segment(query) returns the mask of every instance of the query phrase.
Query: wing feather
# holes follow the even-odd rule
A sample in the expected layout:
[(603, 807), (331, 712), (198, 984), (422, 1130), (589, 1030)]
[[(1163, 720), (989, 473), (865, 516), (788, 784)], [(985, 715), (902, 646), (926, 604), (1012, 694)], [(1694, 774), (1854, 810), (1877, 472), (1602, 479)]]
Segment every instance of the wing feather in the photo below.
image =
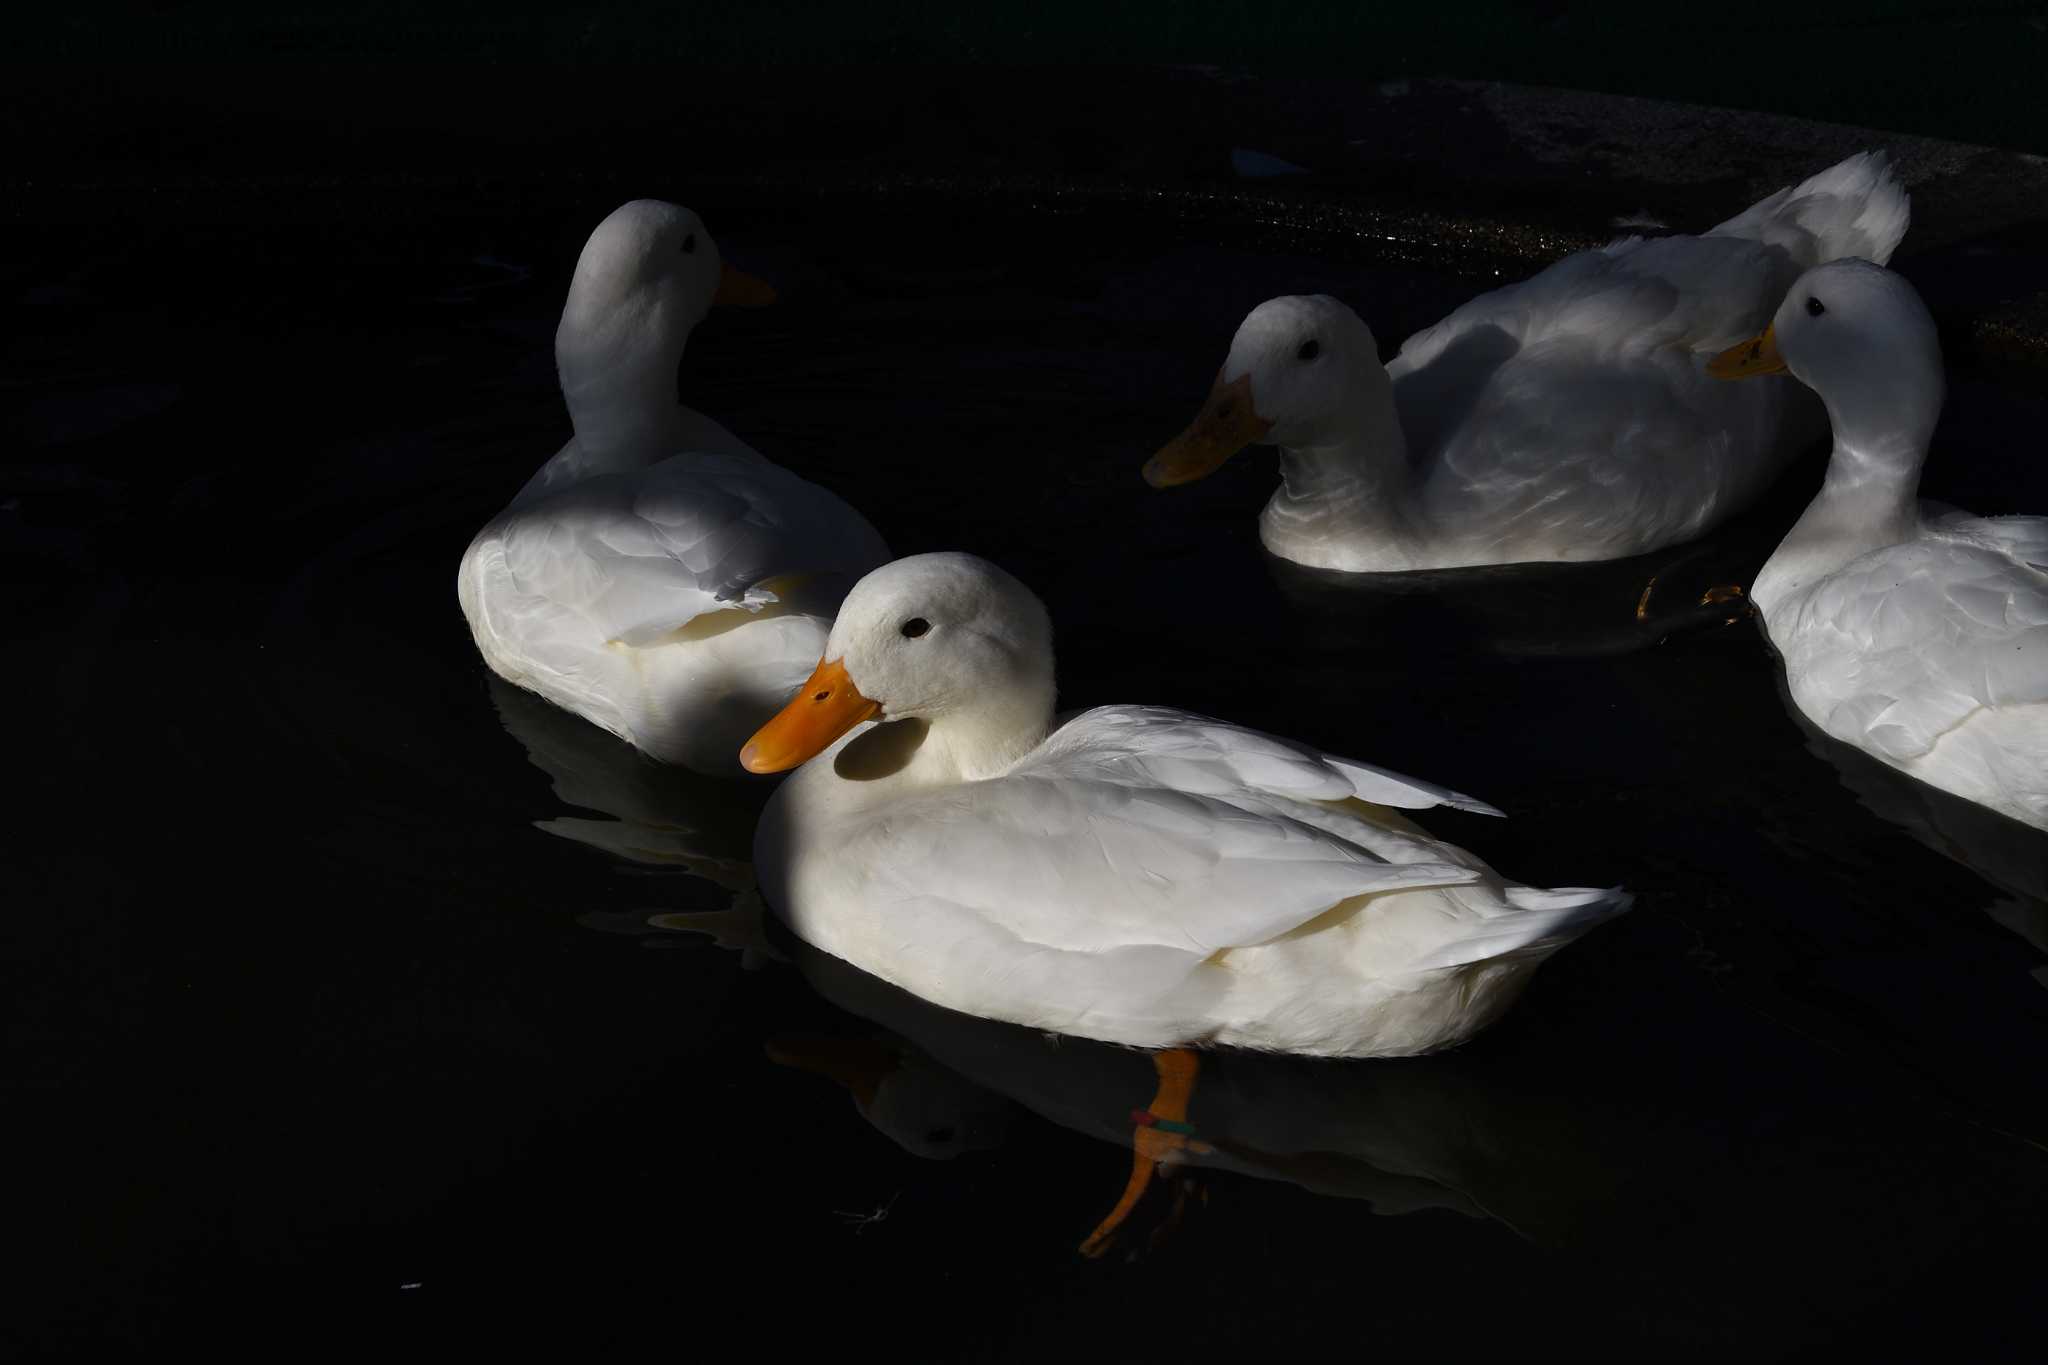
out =
[(1345, 765), (1271, 736), (1161, 708), (1106, 707), (1072, 719), (1027, 762), (998, 780), (964, 784), (891, 804), (888, 817), (864, 827), (842, 864), (862, 869), (862, 897), (886, 918), (907, 902), (938, 903), (1048, 949), (1094, 953), (1135, 946), (1170, 948), (1198, 960), (1224, 949), (1262, 943), (1291, 931), (1349, 898), (1417, 887), (1465, 885), (1487, 876), (1415, 836), (1383, 831), (1328, 804), (1359, 798), (1417, 806), (1451, 803), (1491, 810), (1465, 797), (1361, 765)]
[(887, 558), (880, 539), (860, 516), (832, 493), (765, 462), (715, 454), (684, 454), (642, 470), (591, 477), (560, 492), (510, 508), (486, 534), (498, 536), (514, 592), (572, 611), (591, 625), (601, 638), (637, 647), (651, 643), (708, 612), (737, 607), (755, 611), (776, 599), (763, 580), (802, 571), (858, 574)]

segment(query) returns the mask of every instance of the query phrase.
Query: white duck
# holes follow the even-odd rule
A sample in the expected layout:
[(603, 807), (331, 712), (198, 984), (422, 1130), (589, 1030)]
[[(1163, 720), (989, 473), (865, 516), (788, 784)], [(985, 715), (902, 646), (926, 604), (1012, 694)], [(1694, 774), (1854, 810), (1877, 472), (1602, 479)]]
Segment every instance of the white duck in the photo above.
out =
[(1430, 837), (1393, 809), (1441, 806), (1499, 814), (1468, 797), (1278, 738), (1182, 712), (1142, 706), (1099, 707), (1055, 725), (1052, 633), (1043, 604), (1009, 573), (967, 554), (904, 558), (868, 574), (848, 595), (812, 680), (747, 746), (741, 761), (754, 772), (782, 771), (819, 755), (774, 794), (755, 838), (756, 869), (764, 896), (809, 943), (943, 1006), (1047, 1030), (1148, 1047), (1215, 1044), (1323, 1055), (1422, 1054), (1457, 1043), (1500, 1015), (1544, 956), (1629, 904), (1617, 890), (1537, 890), (1509, 883), (1464, 850)]
[(1274, 555), (1314, 567), (1368, 574), (1523, 562), (1612, 560), (1688, 540), (1715, 526), (1762, 490), (1798, 445), (1818, 434), (1818, 416), (1788, 393), (1732, 392), (1703, 375), (1704, 359), (1761, 326), (1800, 270), (1842, 255), (1887, 259), (1908, 227), (1909, 203), (1879, 153), (1861, 153), (1697, 237), (1631, 238), (1567, 257), (1528, 280), (1480, 296), (1406, 342), (1395, 360), (1382, 366), (1374, 336), (1349, 307), (1330, 296), (1280, 297), (1258, 306), (1240, 326), (1208, 401), (1192, 425), (1146, 464), (1145, 478), (1160, 488), (1203, 477), (1249, 443), (1279, 445), (1283, 481), (1261, 517), (1261, 540)]
[(635, 200), (615, 211), (593, 232), (581, 254), (556, 336), (557, 368), (576, 434), (471, 543), (457, 574), (461, 604), (483, 658), (498, 675), (596, 723), (657, 758), (711, 773), (737, 773), (733, 752), (803, 677), (817, 657), (839, 599), (858, 576), (889, 557), (879, 534), (839, 497), (772, 464), (714, 421), (677, 404), (674, 377), (690, 331), (715, 302), (765, 302), (766, 285), (723, 267), (716, 246), (695, 213), (671, 204)]
[(2048, 517), (1980, 518), (1917, 500), (1918, 485), (1945, 389), (1936, 327), (1915, 291), (1902, 278), (1869, 261), (1842, 260), (1808, 271), (1793, 285), (1764, 333), (1717, 358), (1712, 369), (1726, 379), (1787, 371), (1821, 395), (1833, 427), (1833, 450), (1822, 490), (1760, 571), (1750, 593), (1782, 658), (1792, 699), (1817, 727), (1916, 778), (2038, 828), (2048, 829)]

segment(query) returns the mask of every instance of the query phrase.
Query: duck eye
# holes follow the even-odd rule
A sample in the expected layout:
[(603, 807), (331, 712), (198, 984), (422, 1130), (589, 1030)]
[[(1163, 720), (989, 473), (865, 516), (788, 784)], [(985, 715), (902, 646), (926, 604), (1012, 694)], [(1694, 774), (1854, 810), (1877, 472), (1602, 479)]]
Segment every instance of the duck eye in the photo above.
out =
[(682, 254), (694, 254), (697, 244), (697, 239), (695, 233), (689, 233), (685, 238), (682, 244)]
[(926, 634), (930, 628), (930, 624), (925, 618), (912, 618), (901, 625), (901, 634), (908, 638), (917, 638)]
[(1315, 360), (1321, 351), (1318, 339), (1311, 338), (1303, 343), (1298, 350), (1297, 355), (1299, 360), (1306, 362)]
[(1827, 311), (1824, 304), (1816, 297), (1810, 296), (1806, 301), (1805, 307), (1808, 314), (1817, 317), (1822, 315)]

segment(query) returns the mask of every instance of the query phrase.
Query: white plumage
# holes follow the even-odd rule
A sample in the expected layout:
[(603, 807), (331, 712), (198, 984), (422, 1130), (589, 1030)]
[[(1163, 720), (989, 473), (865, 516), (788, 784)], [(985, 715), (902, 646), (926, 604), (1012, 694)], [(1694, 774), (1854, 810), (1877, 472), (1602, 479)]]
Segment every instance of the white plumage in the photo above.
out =
[(847, 598), (818, 672), (750, 750), (750, 762), (849, 687), (891, 720), (844, 738), (798, 772), (772, 799), (755, 840), (762, 892), (808, 942), (941, 1005), (1039, 1028), (1135, 1045), (1223, 1044), (1324, 1055), (1417, 1054), (1456, 1043), (1496, 1017), (1542, 957), (1629, 903), (1615, 890), (1542, 891), (1510, 884), (1466, 851), (1433, 838), (1393, 810), (1443, 806), (1499, 814), (1471, 798), (1236, 726), (1172, 710), (1132, 706), (1099, 707), (1052, 728), (1052, 641), (1043, 606), (1007, 573), (969, 555), (941, 554), (902, 559), (867, 576)]
[(1840, 261), (1808, 272), (1790, 289), (1766, 335), (1730, 351), (1719, 365), (1733, 378), (1785, 368), (1824, 399), (1834, 431), (1834, 448), (1823, 488), (1756, 578), (1752, 593), (1770, 638), (1783, 657), (1791, 698), (1819, 728), (1920, 779), (2040, 828), (2048, 828), (2048, 517), (1982, 518), (1916, 501), (1919, 479), (1942, 398), (1943, 378), (1936, 328), (1907, 282), (1869, 261)]
[(576, 435), (473, 540), (458, 571), (460, 601), (484, 660), (501, 676), (601, 725), (658, 758), (713, 773), (736, 772), (736, 748), (804, 676), (823, 643), (838, 600), (859, 575), (887, 558), (886, 546), (868, 523), (837, 496), (769, 462), (715, 422), (676, 403), (674, 376), (688, 333), (733, 278), (695, 214), (672, 205), (638, 200), (614, 212), (595, 230), (582, 253), (556, 338), (557, 360)]
[(1161, 486), (1200, 476), (1252, 440), (1280, 445), (1283, 483), (1262, 514), (1261, 536), (1269, 551), (1302, 564), (1353, 572), (1384, 572), (1522, 562), (1604, 560), (1641, 553), (1696, 537), (1748, 503), (1819, 428), (1817, 412), (1797, 393), (1716, 385), (1701, 369), (1706, 357), (1759, 329), (1802, 269), (1845, 254), (1886, 260), (1908, 227), (1909, 203), (1880, 154), (1866, 152), (1772, 196), (1701, 236), (1632, 237), (1564, 259), (1529, 280), (1481, 295), (1410, 339), (1384, 367), (1371, 333), (1348, 306), (1327, 296), (1277, 298), (1259, 306), (1240, 327), (1203, 416), (1147, 466), (1147, 477)]

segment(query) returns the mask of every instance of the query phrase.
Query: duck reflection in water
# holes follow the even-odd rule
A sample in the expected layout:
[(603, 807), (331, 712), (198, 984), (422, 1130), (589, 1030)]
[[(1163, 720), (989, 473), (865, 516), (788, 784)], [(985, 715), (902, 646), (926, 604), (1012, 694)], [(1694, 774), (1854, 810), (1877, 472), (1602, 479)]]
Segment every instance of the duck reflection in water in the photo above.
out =
[(673, 942), (661, 930), (682, 929), (711, 937), (719, 946), (738, 951), (749, 968), (782, 958), (762, 933), (763, 917), (748, 856), (752, 828), (766, 794), (749, 785), (723, 782), (650, 759), (623, 740), (525, 690), (491, 676), (488, 686), (504, 728), (523, 745), (530, 761), (549, 776), (554, 794), (567, 804), (609, 818), (564, 814), (534, 821), (534, 828), (644, 869), (670, 871), (705, 882), (730, 896), (731, 908), (679, 913), (670, 908), (586, 912), (580, 920), (593, 929), (637, 936), (653, 946)]
[(1334, 655), (1354, 657), (1388, 638), (1418, 638), (1482, 657), (1513, 659), (1603, 659), (1656, 648), (1686, 636), (1747, 621), (1752, 613), (1740, 587), (1729, 586), (1764, 554), (1776, 522), (1762, 513), (1743, 517), (1696, 543), (1620, 561), (1585, 564), (1500, 566), (1363, 576), (1312, 568), (1269, 557), (1264, 568), (1298, 620), (1314, 621), (1314, 640)]
[[(1777, 687), (1788, 713), (1804, 735), (1809, 751), (1838, 771), (1841, 783), (1873, 814), (1908, 833), (1916, 841), (1977, 874), (2000, 894), (1983, 908), (1997, 922), (2048, 954), (2048, 834), (1972, 801), (1927, 784), (1822, 731), (1798, 709), (1782, 676)], [(2034, 978), (2048, 987), (2048, 964), (2034, 969)]]
[(1132, 1168), (1125, 1190), (1082, 1249), (1097, 1257), (1110, 1249), (1158, 1176), (1172, 1177), (1171, 1209), (1150, 1239), (1155, 1244), (1187, 1208), (1191, 1170), (1207, 1168), (1290, 1182), (1319, 1193), (1364, 1201), (1383, 1214), (1438, 1209), (1504, 1221), (1530, 1236), (1550, 1215), (1473, 1191), (1485, 1163), (1462, 1139), (1473, 1130), (1468, 1110), (1444, 1097), (1457, 1092), (1456, 1070), (1428, 1060), (1377, 1064), (1315, 1063), (1249, 1053), (1139, 1052), (964, 1015), (932, 1005), (798, 941), (769, 923), (744, 854), (763, 792), (653, 762), (617, 738), (527, 692), (493, 678), (492, 694), (503, 723), (564, 802), (610, 818), (563, 815), (536, 821), (536, 828), (641, 867), (671, 869), (722, 887), (726, 908), (694, 912), (655, 908), (582, 916), (592, 928), (643, 935), (702, 934), (749, 962), (794, 961), (809, 985), (832, 1004), (881, 1027), (856, 1037), (789, 1032), (767, 1041), (770, 1060), (835, 1080), (846, 1090), (863, 1118), (907, 1152), (934, 1161), (992, 1149), (1007, 1140), (1018, 1105), (1075, 1132), (1132, 1149)]
[(1193, 1170), (1210, 1169), (1292, 1184), (1318, 1194), (1364, 1202), (1381, 1215), (1437, 1210), (1498, 1221), (1532, 1242), (1551, 1244), (1566, 1240), (1574, 1206), (1611, 1200), (1625, 1169), (1554, 1141), (1572, 1128), (1563, 1104), (1528, 1094), (1462, 1057), (1328, 1061), (1237, 1051), (1198, 1054), (1181, 1049), (1147, 1053), (969, 1016), (931, 1004), (816, 949), (776, 934), (794, 964), (821, 997), (885, 1030), (853, 1038), (787, 1034), (768, 1043), (771, 1059), (838, 1081), (870, 1124), (915, 1156), (946, 1158), (999, 1144), (1012, 1103), (1069, 1130), (1131, 1149), (1133, 1166), (1123, 1192), (1079, 1249), (1094, 1258), (1111, 1251), (1159, 1178), (1173, 1186), (1146, 1246), (1154, 1248), (1190, 1208)]
[(640, 865), (673, 867), (737, 892), (753, 886), (748, 854), (753, 824), (767, 795), (746, 785), (723, 782), (649, 759), (627, 742), (525, 690), (492, 676), (488, 680), (492, 699), (505, 729), (524, 747), (531, 762), (549, 776), (554, 793), (567, 804), (611, 818), (563, 815), (535, 822), (538, 829)]
[[(660, 882), (662, 906), (583, 919), (666, 943), (702, 931), (756, 964), (788, 953), (817, 992), (871, 1023), (847, 1039), (776, 1035), (769, 1055), (843, 1083), (865, 1119), (906, 1150), (928, 1158), (980, 1152), (999, 1145), (1024, 1110), (1132, 1153), (1121, 1198), (1103, 1170), (1102, 1224), (1085, 1244), (1097, 1254), (1137, 1241), (1131, 1229), (1165, 1208), (1155, 1235), (1203, 1203), (1188, 1196), (1193, 1171), (1234, 1172), (1368, 1205), (1380, 1215), (1433, 1209), (1498, 1223), (1539, 1246), (1590, 1249), (1655, 1243), (1708, 1279), (1737, 1274), (1745, 1289), (1808, 1283), (1814, 1257), (1863, 1220), (1874, 1184), (1897, 1176), (1871, 1168), (1871, 1126), (1952, 1154), (1920, 1176), (1931, 1197), (1969, 1199), (1968, 1183), (2033, 1151), (1843, 1078), (1836, 1063), (1770, 1021), (1775, 1005), (1755, 1012), (1695, 973), (1658, 966), (1683, 948), (1619, 974), (1602, 973), (1597, 999), (1566, 992), (1475, 1045), (1431, 1058), (1333, 1062), (1224, 1051), (1203, 1053), (1198, 1070), (1129, 1050), (941, 1010), (768, 928), (752, 886), (747, 845), (765, 789), (697, 778), (645, 759), (619, 740), (517, 689), (495, 689), (503, 720), (562, 800), (594, 813), (538, 820), (539, 828), (645, 870), (677, 873)], [(1749, 1140), (1762, 1112), (1776, 1132), (1796, 1131), (1815, 1159), (1791, 1165)], [(1746, 1231), (1767, 1209), (1783, 1236), (1760, 1249)], [(1658, 1238), (1674, 1226), (1694, 1229), (1682, 1245)], [(1938, 822), (1941, 837), (1961, 848), (1954, 822)], [(1921, 1254), (1886, 1242), (1888, 1257)]]

